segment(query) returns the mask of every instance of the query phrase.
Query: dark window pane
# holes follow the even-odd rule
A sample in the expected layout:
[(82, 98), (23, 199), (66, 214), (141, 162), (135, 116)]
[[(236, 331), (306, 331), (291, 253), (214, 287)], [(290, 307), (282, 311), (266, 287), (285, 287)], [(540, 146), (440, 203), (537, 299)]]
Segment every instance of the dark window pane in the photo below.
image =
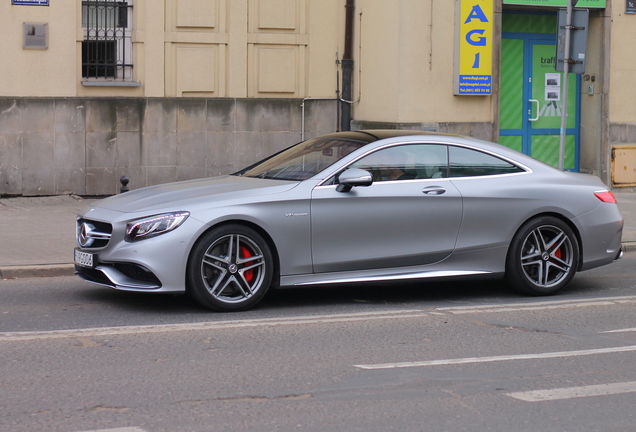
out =
[(118, 2), (117, 11), (118, 9), (117, 26), (117, 27), (121, 28), (125, 28), (128, 27), (128, 9), (127, 2)]
[(99, 77), (106, 78), (116, 78), (116, 41), (102, 41), (86, 40), (82, 42), (82, 76), (85, 77), (95, 78)]
[(127, 1), (101, 0), (83, 0), (82, 5), (82, 25), (84, 29), (84, 40), (82, 44), (82, 77), (87, 78), (131, 79), (132, 75), (131, 52), (132, 47), (131, 40), (131, 34), (129, 26), (132, 8), (131, 4)]
[(367, 170), (372, 174), (374, 181), (406, 180), (415, 179), (440, 178), (447, 176), (447, 150), (445, 145), (427, 144), (412, 144), (410, 145), (400, 145), (379, 150), (355, 162), (351, 167)]
[(450, 164), (450, 177), (460, 177), (481, 176), (505, 174), (523, 172), (524, 170), (513, 164), (495, 156), (478, 151), (461, 147), (451, 146), (449, 150)]

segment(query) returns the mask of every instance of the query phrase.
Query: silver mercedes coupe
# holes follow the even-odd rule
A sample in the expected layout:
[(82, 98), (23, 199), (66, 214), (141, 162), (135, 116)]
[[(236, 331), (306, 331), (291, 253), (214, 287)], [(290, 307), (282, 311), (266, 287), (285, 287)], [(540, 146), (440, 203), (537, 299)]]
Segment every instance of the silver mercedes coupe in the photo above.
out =
[(217, 311), (241, 311), (256, 305), (271, 287), (299, 287), (315, 285), (451, 278), (503, 278), (512, 289), (531, 295), (551, 295), (568, 284), (577, 272), (601, 266), (620, 258), (623, 221), (613, 194), (596, 176), (560, 171), (502, 145), (459, 136), (424, 132), (367, 130), (335, 133), (303, 141), (231, 175), (147, 187), (100, 200), (81, 210), (77, 218), (77, 247), (74, 253), (77, 274), (85, 280), (123, 290), (165, 293), (188, 292), (201, 305)]

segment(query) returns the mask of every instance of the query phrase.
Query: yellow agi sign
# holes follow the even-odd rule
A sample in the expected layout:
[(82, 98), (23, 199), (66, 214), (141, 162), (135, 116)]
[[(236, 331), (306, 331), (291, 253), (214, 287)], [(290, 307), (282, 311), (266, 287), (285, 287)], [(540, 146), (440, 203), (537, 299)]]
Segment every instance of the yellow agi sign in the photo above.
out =
[(494, 0), (456, 0), (457, 4), (456, 44), (455, 53), (455, 78), (454, 95), (492, 95), (493, 24), (493, 6)]

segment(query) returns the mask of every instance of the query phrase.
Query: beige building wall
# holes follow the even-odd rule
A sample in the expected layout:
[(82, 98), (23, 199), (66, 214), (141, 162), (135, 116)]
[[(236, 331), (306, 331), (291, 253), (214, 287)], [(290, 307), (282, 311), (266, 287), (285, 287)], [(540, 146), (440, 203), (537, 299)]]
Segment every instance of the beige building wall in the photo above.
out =
[[(169, 0), (155, 1), (133, 0), (133, 28), (131, 36), (133, 49), (133, 86), (118, 86), (107, 80), (103, 86), (85, 85), (82, 75), (82, 2), (73, 0), (54, 0), (47, 6), (12, 6), (9, 0), (0, 3), (0, 25), (3, 30), (0, 42), (0, 58), (12, 60), (0, 62), (0, 96), (109, 97), (199, 97), (335, 98), (337, 87), (337, 53), (342, 51), (344, 8), (339, 0)], [(26, 50), (22, 48), (22, 22), (48, 23), (49, 32), (48, 49)]]
[[(344, 0), (169, 0), (155, 1), (133, 0), (133, 79), (140, 87), (85, 87), (81, 77), (81, 1), (55, 0), (48, 7), (12, 5), (8, 0), (0, 3), (0, 26), (3, 30), (0, 42), (0, 96), (38, 97), (109, 96), (154, 97), (250, 97), (333, 98), (338, 87), (336, 58), (343, 52)], [(452, 96), (454, 51), (455, 1), (409, 0), (390, 2), (383, 0), (357, 0), (354, 39), (354, 117), (370, 121), (407, 122), (482, 122), (495, 121), (493, 97)], [(619, 4), (607, 9), (611, 15), (609, 102), (609, 121), (615, 123), (634, 122), (632, 102), (636, 99), (636, 86), (632, 85), (636, 64), (633, 60), (633, 41), (636, 37), (636, 16), (624, 13), (624, 5)], [(23, 49), (23, 23), (48, 23), (49, 36), (48, 49)]]
[(609, 45), (610, 56), (609, 65), (609, 79), (608, 92), (609, 100), (607, 116), (609, 123), (607, 140), (603, 143), (602, 152), (610, 173), (611, 184), (615, 186), (628, 187), (636, 187), (636, 102), (636, 86), (634, 86), (634, 77), (636, 77), (636, 56), (634, 52), (634, 42), (636, 38), (636, 14), (625, 14), (625, 2), (614, 2), (608, 10), (611, 17), (611, 37)]
[(610, 107), (609, 114), (609, 120), (613, 123), (636, 123), (636, 87), (635, 83), (636, 71), (636, 51), (633, 46), (636, 39), (636, 14), (625, 14), (624, 2), (616, 2), (611, 9), (612, 28), (610, 49), (612, 53), (609, 70), (610, 74), (609, 103)]
[[(75, 84), (78, 79), (78, 69), (75, 57), (76, 36), (77, 30), (75, 16), (78, 2), (71, 0), (51, 1), (49, 7), (11, 5), (11, 0), (0, 2), (0, 92), (0, 96), (32, 96), (36, 97), (57, 96), (76, 96)], [(48, 49), (23, 49), (23, 23), (46, 23), (48, 27)]]
[(609, 38), (609, 18), (605, 10), (590, 10), (590, 18), (588, 28), (588, 38), (585, 73), (582, 75), (580, 99), (581, 104), (580, 139), (580, 171), (593, 174), (602, 177), (608, 177), (608, 165), (600, 158), (603, 140), (603, 135), (607, 129), (605, 124), (607, 120), (603, 113), (607, 111), (607, 103), (606, 92), (609, 85), (609, 78), (606, 74), (609, 60), (609, 51), (606, 47), (606, 42)]
[(165, 96), (247, 97), (283, 97), (287, 98), (326, 97), (336, 98), (336, 53), (338, 49), (338, 27), (341, 22), (337, 0), (310, 1), (306, 0), (167, 0), (165, 38)]
[(403, 0), (396, 2), (381, 0), (357, 0), (356, 5), (356, 36), (355, 53), (357, 86), (354, 94), (360, 101), (354, 108), (354, 118), (364, 120), (402, 123), (471, 122), (493, 122), (493, 104), (494, 96), (453, 96), (453, 83), (455, 36), (455, 1), (413, 0)]

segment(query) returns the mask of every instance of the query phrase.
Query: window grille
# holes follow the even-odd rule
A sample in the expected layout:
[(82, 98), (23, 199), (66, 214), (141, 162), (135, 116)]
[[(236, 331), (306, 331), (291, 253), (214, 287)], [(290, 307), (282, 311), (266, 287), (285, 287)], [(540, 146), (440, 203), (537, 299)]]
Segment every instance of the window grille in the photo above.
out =
[(82, 77), (88, 79), (104, 79), (126, 81), (132, 81), (132, 42), (131, 38), (132, 6), (128, 1), (102, 0), (83, 0), (82, 5), (82, 24), (85, 38), (82, 42)]

